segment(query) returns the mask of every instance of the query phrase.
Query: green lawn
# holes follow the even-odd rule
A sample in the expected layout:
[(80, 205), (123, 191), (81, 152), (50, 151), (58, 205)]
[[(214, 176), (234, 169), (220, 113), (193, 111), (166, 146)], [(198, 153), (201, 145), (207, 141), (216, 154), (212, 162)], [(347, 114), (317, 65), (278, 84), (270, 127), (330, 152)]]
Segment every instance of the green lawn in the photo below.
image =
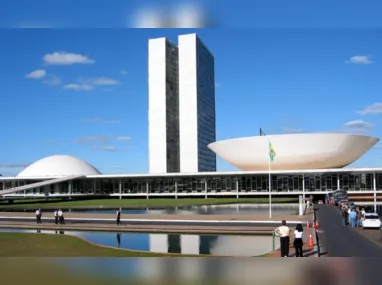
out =
[[(95, 206), (114, 207), (137, 206), (165, 206), (188, 205), (224, 204), (233, 203), (268, 203), (268, 198), (210, 198), (205, 199), (203, 198), (186, 198), (184, 199), (100, 199), (78, 200), (57, 200), (53, 201), (45, 200), (37, 200), (35, 199), (31, 201), (27, 200), (15, 200), (13, 204), (9, 204), (5, 201), (0, 204), (0, 208), (33, 208), (56, 207), (88, 207)], [(296, 202), (297, 198), (272, 198), (272, 203), (287, 202)]]

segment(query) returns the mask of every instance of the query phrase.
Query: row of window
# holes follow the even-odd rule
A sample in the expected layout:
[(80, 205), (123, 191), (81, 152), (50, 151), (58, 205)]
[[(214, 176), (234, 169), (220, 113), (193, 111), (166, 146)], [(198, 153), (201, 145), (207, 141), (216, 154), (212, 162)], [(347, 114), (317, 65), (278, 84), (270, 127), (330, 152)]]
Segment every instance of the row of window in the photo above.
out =
[[(230, 176), (216, 177), (182, 178), (128, 179), (100, 180), (102, 179), (90, 180), (77, 180), (72, 182), (72, 191), (105, 191), (119, 193), (121, 184), (121, 189), (124, 193), (135, 192), (170, 192), (215, 191), (269, 191), (268, 175), (254, 175), (252, 176)], [(307, 191), (321, 191), (341, 189), (351, 191), (374, 190), (374, 185), (373, 174), (341, 174), (338, 176), (334, 174), (332, 175), (288, 175), (290, 176), (274, 175), (271, 176), (271, 182), (272, 190), (277, 191), (296, 191), (305, 189)], [(5, 189), (25, 185), (25, 181), (0, 181), (0, 189)], [(382, 173), (377, 173), (375, 183), (376, 189), (382, 190)], [(69, 182), (60, 183), (60, 191), (66, 191), (69, 187)], [(50, 187), (49, 191), (55, 191), (59, 188)], [(27, 181), (29, 184), (37, 181)]]

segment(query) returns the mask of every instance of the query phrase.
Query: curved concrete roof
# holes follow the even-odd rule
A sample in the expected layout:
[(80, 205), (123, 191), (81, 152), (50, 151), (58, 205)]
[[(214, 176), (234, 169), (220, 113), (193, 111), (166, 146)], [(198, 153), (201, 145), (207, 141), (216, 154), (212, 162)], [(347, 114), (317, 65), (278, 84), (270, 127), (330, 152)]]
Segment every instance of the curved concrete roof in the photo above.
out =
[(66, 155), (54, 155), (39, 160), (30, 165), (18, 174), (17, 177), (58, 177), (78, 175), (97, 175), (102, 174), (97, 169), (86, 162), (82, 160), (72, 156)]
[(274, 135), (247, 137), (218, 141), (207, 146), (224, 160), (244, 171), (267, 171), (269, 168), (269, 140), (273, 146), (277, 156), (271, 164), (271, 170), (296, 170), (317, 169), (340, 168), (349, 165), (358, 159), (378, 142), (378, 138), (369, 136), (335, 133), (313, 133), (309, 134), (296, 134)]

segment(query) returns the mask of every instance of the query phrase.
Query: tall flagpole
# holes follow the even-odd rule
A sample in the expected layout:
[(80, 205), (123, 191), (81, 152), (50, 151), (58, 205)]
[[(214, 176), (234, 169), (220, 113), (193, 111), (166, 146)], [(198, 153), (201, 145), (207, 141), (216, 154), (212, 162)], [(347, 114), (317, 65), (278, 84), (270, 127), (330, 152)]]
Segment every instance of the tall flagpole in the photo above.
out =
[(269, 218), (272, 218), (272, 203), (271, 201), (272, 197), (271, 192), (272, 187), (271, 178), (271, 157), (269, 152), (268, 171), (269, 171)]

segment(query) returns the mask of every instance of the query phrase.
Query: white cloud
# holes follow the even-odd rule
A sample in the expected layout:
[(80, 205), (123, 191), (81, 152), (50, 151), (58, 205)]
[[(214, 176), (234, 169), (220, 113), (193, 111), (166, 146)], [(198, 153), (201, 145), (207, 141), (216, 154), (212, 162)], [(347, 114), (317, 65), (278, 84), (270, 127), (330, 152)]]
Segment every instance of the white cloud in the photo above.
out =
[(129, 73), (127, 71), (123, 70), (122, 70), (119, 72), (123, 75), (127, 75)]
[(374, 148), (378, 149), (382, 149), (382, 145), (375, 145)]
[(46, 75), (46, 71), (42, 69), (38, 69), (34, 71), (33, 71), (30, 73), (26, 75), (26, 78), (36, 79), (40, 79), (44, 77)]
[(0, 168), (24, 168), (28, 166), (30, 164), (26, 163), (0, 163)]
[(304, 129), (300, 128), (284, 128), (283, 131), (285, 133), (300, 133), (304, 131)]
[(64, 86), (63, 85), (63, 89), (69, 90), (80, 91), (90, 91), (94, 89), (94, 87), (88, 84), (68, 84)]
[(373, 63), (370, 56), (363, 56), (357, 55), (359, 56), (354, 56), (350, 58), (350, 59), (346, 61), (346, 63), (355, 64), (369, 64)]
[(114, 146), (108, 145), (109, 146), (102, 145), (100, 146), (93, 146), (93, 148), (97, 150), (108, 151), (116, 151), (121, 150), (121, 149)]
[(362, 120), (354, 120), (346, 123), (344, 125), (345, 128), (360, 132), (366, 131), (372, 129), (374, 126), (374, 124), (367, 122), (366, 122)]
[(119, 85), (120, 83), (120, 82), (114, 79), (105, 77), (98, 77), (100, 78), (96, 78), (85, 80), (86, 83), (86, 81), (91, 85), (98, 86), (102, 86)]
[(215, 88), (217, 88), (221, 87), (221, 84), (217, 82), (215, 84)]
[(106, 143), (110, 141), (110, 139), (102, 135), (97, 135), (93, 136), (81, 137), (74, 140), (77, 143)]
[(90, 136), (82, 137), (75, 139), (74, 142), (82, 144), (91, 143), (107, 143), (114, 140), (115, 141), (127, 141), (132, 139), (131, 137), (125, 136), (111, 136), (97, 135), (93, 135), (95, 136)]
[(84, 119), (84, 122), (87, 123), (91, 123), (108, 124), (117, 124), (122, 123), (118, 120), (106, 120), (98, 118), (87, 118), (89, 119)]
[(55, 76), (50, 76), (50, 77), (43, 81), (43, 83), (49, 85), (53, 86), (60, 85), (62, 81), (61, 80), (59, 77)]
[(126, 136), (119, 136), (121, 137), (117, 137), (114, 139), (121, 141), (125, 141), (130, 140), (133, 138)]
[(96, 86), (113, 86), (121, 84), (120, 82), (114, 79), (106, 77), (97, 77), (99, 78), (79, 79), (78, 78), (77, 83), (73, 83), (63, 86), (64, 89), (79, 91), (89, 91), (95, 89)]
[(82, 64), (91, 64), (95, 63), (95, 61), (83, 55), (79, 54), (62, 52), (52, 52), (54, 53), (47, 54), (43, 56), (43, 59), (46, 64), (53, 65), (63, 65)]
[(382, 103), (375, 103), (373, 104), (368, 106), (362, 110), (355, 112), (358, 114), (364, 115), (377, 114), (382, 114)]

